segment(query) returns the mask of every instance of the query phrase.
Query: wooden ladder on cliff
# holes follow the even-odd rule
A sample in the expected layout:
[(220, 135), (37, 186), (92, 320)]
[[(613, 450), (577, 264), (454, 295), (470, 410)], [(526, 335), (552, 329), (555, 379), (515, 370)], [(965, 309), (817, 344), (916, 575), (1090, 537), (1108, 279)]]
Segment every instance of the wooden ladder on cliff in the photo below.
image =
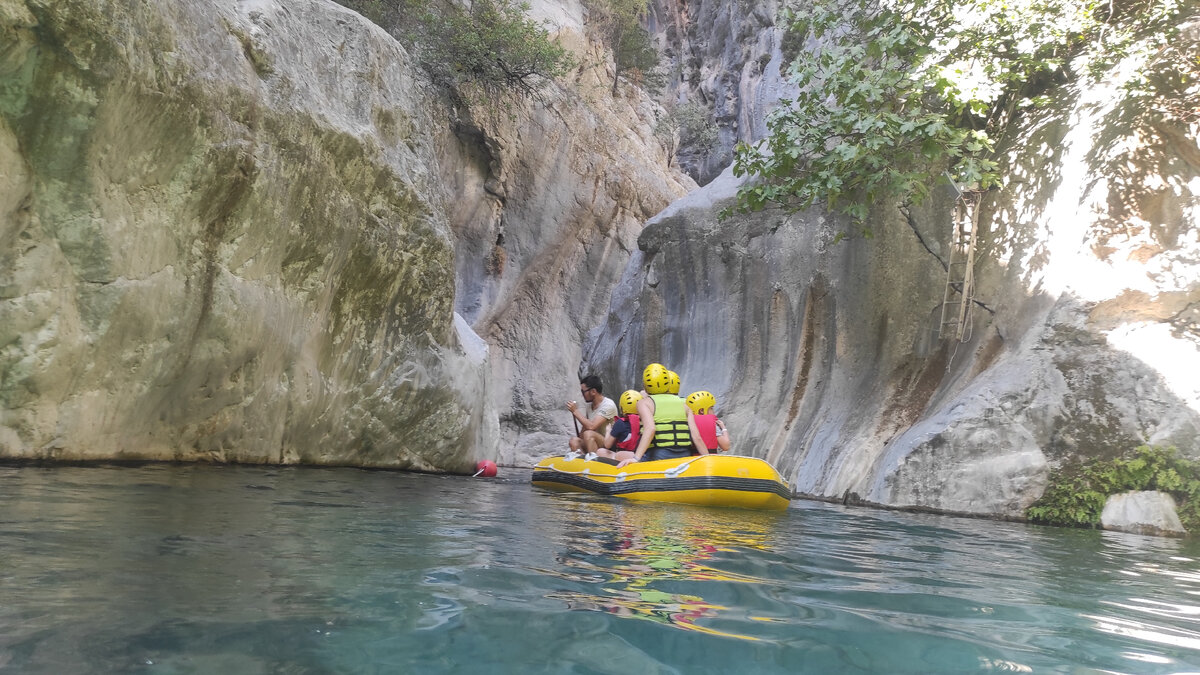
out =
[(946, 279), (939, 326), (939, 338), (967, 342), (972, 338), (973, 331), (969, 320), (975, 292), (974, 263), (979, 215), (979, 209), (982, 193), (978, 191), (963, 191), (951, 181), (958, 195), (955, 204), (949, 252), (946, 268)]

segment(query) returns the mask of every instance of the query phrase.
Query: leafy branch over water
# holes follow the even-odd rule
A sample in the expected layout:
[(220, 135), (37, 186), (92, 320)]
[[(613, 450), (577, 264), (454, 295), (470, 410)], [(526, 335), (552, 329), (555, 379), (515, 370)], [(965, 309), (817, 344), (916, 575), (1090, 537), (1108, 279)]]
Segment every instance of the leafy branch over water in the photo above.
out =
[(760, 145), (740, 144), (735, 150), (735, 174), (761, 178), (740, 190), (738, 208), (746, 212), (774, 204), (798, 210), (823, 199), (829, 208), (863, 221), (871, 205), (883, 201), (920, 202), (944, 170), (959, 184), (983, 190), (1000, 183), (1003, 177), (994, 157), (996, 148), (1025, 108), (1046, 105), (1051, 88), (1066, 81), (1069, 71), (1091, 77), (1135, 50), (1160, 51), (1177, 32), (1181, 0), (1138, 0), (1120, 4), (1067, 0), (817, 0), (780, 15), (796, 54), (785, 74), (801, 90), (795, 100), (787, 101), (768, 117), (768, 138)]

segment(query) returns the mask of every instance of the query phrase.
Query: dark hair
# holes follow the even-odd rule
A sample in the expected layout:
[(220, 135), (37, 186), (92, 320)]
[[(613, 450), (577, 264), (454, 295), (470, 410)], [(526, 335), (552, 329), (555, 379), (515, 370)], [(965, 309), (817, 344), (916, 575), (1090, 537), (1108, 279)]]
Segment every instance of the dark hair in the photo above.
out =
[(586, 376), (580, 380), (580, 384), (592, 389), (594, 389), (599, 393), (603, 393), (603, 386), (599, 376), (593, 374)]

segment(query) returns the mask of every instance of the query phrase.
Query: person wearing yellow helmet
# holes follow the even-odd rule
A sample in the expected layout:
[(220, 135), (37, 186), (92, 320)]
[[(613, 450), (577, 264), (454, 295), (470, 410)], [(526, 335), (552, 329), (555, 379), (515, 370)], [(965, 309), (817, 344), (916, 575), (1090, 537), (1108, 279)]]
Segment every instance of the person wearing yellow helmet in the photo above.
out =
[(716, 403), (715, 398), (710, 392), (704, 390), (691, 393), (684, 401), (692, 412), (702, 441), (710, 452), (728, 452), (731, 446), (731, 438), (723, 421), (716, 417), (714, 408)]
[(614, 420), (604, 440), (604, 447), (598, 451), (600, 455), (620, 460), (632, 457), (640, 438), (640, 419), (637, 413), (637, 402), (643, 397), (639, 392), (632, 390), (627, 390), (619, 398), (619, 407), (620, 413)]
[(682, 398), (669, 392), (671, 381), (669, 371), (659, 363), (648, 365), (643, 374), (643, 382), (649, 395), (636, 402), (641, 428), (641, 435), (634, 454), (619, 461), (618, 468), (645, 459), (649, 461), (687, 457), (693, 445), (700, 454), (708, 454), (708, 450), (700, 439), (692, 411), (685, 406)]
[(667, 393), (678, 395), (680, 391), (681, 383), (679, 375), (673, 371), (668, 371), (669, 383)]
[(644, 396), (640, 393), (633, 390), (626, 390), (619, 399), (619, 409), (621, 413), (627, 415), (636, 413), (636, 403)]
[(650, 395), (668, 393), (670, 385), (670, 372), (662, 364), (656, 363), (652, 363), (645, 368), (643, 372), (643, 383), (645, 392)]
[(575, 418), (577, 435), (569, 440), (569, 446), (572, 451), (584, 450), (589, 453), (596, 453), (603, 444), (609, 425), (617, 413), (617, 406), (611, 399), (604, 396), (602, 392), (603, 387), (601, 379), (595, 375), (588, 375), (580, 380), (580, 392), (587, 406), (586, 410), (575, 401), (567, 401), (567, 408)]

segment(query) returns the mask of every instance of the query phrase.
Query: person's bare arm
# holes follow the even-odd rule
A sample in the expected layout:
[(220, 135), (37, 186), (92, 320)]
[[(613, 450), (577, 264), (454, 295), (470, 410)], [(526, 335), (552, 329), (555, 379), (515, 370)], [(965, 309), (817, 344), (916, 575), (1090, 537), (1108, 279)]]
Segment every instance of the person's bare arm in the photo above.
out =
[(607, 449), (611, 449), (617, 441), (611, 432), (611, 426), (605, 436), (602, 444), (603, 448)]
[(717, 437), (718, 447), (721, 452), (729, 452), (731, 445), (731, 440), (728, 428), (724, 425), (723, 421), (718, 418), (716, 421), (717, 426), (722, 430), (723, 434)]
[(579, 423), (582, 431), (594, 431), (607, 420), (603, 416), (596, 414), (590, 419), (584, 416), (576, 401), (568, 401), (567, 404), (568, 409)]
[(607, 419), (601, 415), (595, 413), (591, 419), (581, 419), (581, 427), (585, 430), (594, 431), (607, 421)]
[(648, 449), (655, 432), (654, 415), (654, 400), (647, 397), (638, 401), (637, 408), (640, 420), (640, 439), (633, 458), (621, 460), (616, 467), (621, 468), (630, 463), (640, 461)]

